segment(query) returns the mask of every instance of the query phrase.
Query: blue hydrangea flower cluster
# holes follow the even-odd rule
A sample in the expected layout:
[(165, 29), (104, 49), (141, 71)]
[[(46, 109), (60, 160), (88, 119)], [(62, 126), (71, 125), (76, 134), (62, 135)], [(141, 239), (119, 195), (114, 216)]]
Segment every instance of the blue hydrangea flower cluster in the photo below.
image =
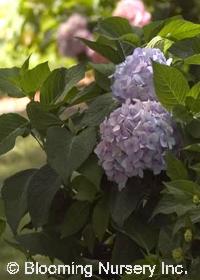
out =
[(104, 169), (108, 179), (117, 183), (120, 189), (124, 188), (129, 177), (137, 176), (143, 177), (145, 170), (151, 170), (157, 176), (161, 171), (166, 169), (164, 156), (167, 150), (174, 150), (177, 145), (177, 138), (176, 127), (170, 115), (156, 99), (153, 83), (153, 77), (152, 60), (156, 61), (162, 64), (169, 64), (172, 62), (166, 59), (163, 54), (159, 49), (141, 48), (136, 48), (131, 56), (127, 57), (124, 63), (117, 66), (113, 76), (114, 80), (112, 88), (113, 96), (122, 102), (121, 107), (112, 112), (109, 117), (104, 120), (100, 127), (101, 140), (95, 150), (100, 162)]
[(113, 76), (113, 80), (112, 91), (114, 98), (118, 99), (119, 101), (124, 102), (128, 98), (137, 98), (143, 101), (149, 100), (156, 100), (156, 97), (153, 82), (153, 77), (152, 60), (157, 62), (161, 64), (165, 64), (169, 65), (171, 63), (171, 59), (167, 60), (164, 55), (159, 49), (155, 48), (136, 48), (132, 55), (128, 56), (124, 62), (116, 66), (116, 70)]
[(170, 114), (163, 108), (159, 102), (153, 101), (148, 101), (142, 102), (139, 100), (132, 100), (128, 99), (122, 106), (110, 114), (109, 118), (106, 118), (100, 127), (101, 141), (96, 148), (95, 152), (99, 158), (100, 162), (104, 169), (109, 180), (116, 182), (121, 190), (126, 184), (128, 177), (138, 176), (143, 177), (144, 170), (148, 169), (152, 170), (155, 175), (159, 174), (165, 167), (164, 154), (166, 150), (172, 150), (176, 143), (174, 135), (174, 126)]

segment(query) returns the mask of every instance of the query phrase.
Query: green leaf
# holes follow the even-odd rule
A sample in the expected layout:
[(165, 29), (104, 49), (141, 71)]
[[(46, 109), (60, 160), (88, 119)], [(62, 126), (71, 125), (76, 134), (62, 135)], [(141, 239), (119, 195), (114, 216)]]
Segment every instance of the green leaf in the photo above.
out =
[(129, 219), (127, 220), (123, 229), (119, 229), (120, 231), (126, 235), (135, 242), (142, 248), (146, 250), (147, 254), (149, 252), (156, 246), (158, 238), (158, 231), (150, 224), (146, 221), (142, 221), (141, 217), (139, 217), (136, 215), (131, 215)]
[(175, 105), (180, 104), (184, 104), (185, 99), (189, 91), (189, 86), (187, 81), (181, 72), (175, 68), (153, 62), (154, 82), (156, 93), (158, 97), (158, 98), (163, 105), (169, 109), (173, 108)]
[(192, 98), (197, 99), (200, 95), (200, 82), (199, 82), (193, 86), (190, 90), (187, 96), (194, 97)]
[(45, 165), (34, 174), (31, 179), (29, 183), (28, 192), (28, 208), (31, 218), (32, 223), (35, 227), (39, 227), (44, 225), (47, 223), (49, 215), (49, 211), (51, 206), (51, 204), (55, 195), (61, 186), (61, 180), (55, 172), (50, 166), (46, 165)]
[(190, 122), (193, 118), (193, 115), (195, 115), (195, 117), (199, 117), (200, 109), (200, 98), (197, 97), (196, 100), (194, 97), (188, 96), (186, 99), (186, 104), (187, 108), (190, 112), (190, 115), (192, 115), (192, 119), (190, 119)]
[(195, 54), (195, 55), (188, 57), (183, 61), (187, 64), (200, 65), (200, 54)]
[(149, 24), (145, 26), (144, 25), (143, 31), (144, 29), (144, 36), (146, 41), (148, 42), (157, 35), (159, 31), (160, 31), (164, 24), (164, 21), (162, 20), (157, 20), (159, 21), (154, 21)]
[[(183, 105), (179, 104), (177, 105), (175, 105), (172, 110), (172, 114), (174, 119), (178, 122), (183, 123), (189, 123), (193, 118), (193, 116), (191, 112), (187, 110), (189, 109)], [(186, 104), (188, 100), (188, 96), (186, 99)]]
[(93, 228), (91, 224), (88, 224), (85, 228), (83, 232), (83, 236), (84, 242), (86, 245), (91, 255), (92, 253), (93, 255), (94, 245), (95, 247), (96, 238), (94, 233)]
[[(133, 51), (133, 47), (131, 43), (131, 46), (130, 43), (126, 43), (122, 38), (122, 37), (117, 38), (113, 38), (108, 36), (102, 35), (101, 35), (97, 38), (96, 43), (99, 44), (110, 47), (118, 53), (118, 57), (119, 61), (123, 62), (128, 54), (126, 50), (131, 48), (132, 52)], [(111, 58), (108, 60), (112, 61)]]
[(167, 167), (167, 174), (170, 178), (172, 180), (184, 179), (188, 179), (188, 174), (187, 170), (184, 165), (182, 161), (177, 159), (172, 153), (167, 153), (166, 157)]
[(90, 48), (101, 54), (103, 56), (112, 62), (116, 64), (118, 64), (122, 62), (123, 60), (121, 56), (120, 58), (118, 51), (112, 48), (112, 47), (105, 44), (103, 44), (99, 42), (90, 41), (82, 38), (81, 41), (82, 41)]
[[(173, 231), (172, 227), (168, 225), (161, 228), (159, 237), (158, 242), (158, 246), (159, 250), (162, 254), (162, 255), (171, 257), (172, 252), (174, 249), (175, 248), (179, 247), (180, 242), (176, 239), (178, 238), (173, 237)], [(167, 280), (170, 278), (166, 279), (163, 279), (163, 275), (161, 279), (163, 280)], [(172, 278), (171, 277), (173, 276), (170, 276), (171, 279), (169, 280), (176, 280)]]
[(200, 53), (200, 37), (193, 37), (195, 38), (185, 39), (184, 39), (180, 41), (175, 42), (171, 47), (169, 51), (173, 54), (179, 57), (184, 59), (186, 58)]
[(200, 163), (198, 163), (189, 167), (194, 170), (198, 173), (200, 173)]
[(80, 103), (89, 101), (100, 95), (102, 93), (102, 89), (94, 82), (87, 86), (81, 91), (78, 93), (76, 93), (70, 101), (71, 102), (67, 101), (72, 105), (75, 105)]
[(153, 217), (159, 214), (163, 214), (168, 215), (174, 213), (175, 213), (179, 216), (182, 216), (193, 208), (194, 208), (194, 205), (191, 200), (190, 204), (189, 201), (185, 200), (180, 201), (180, 200), (175, 199), (172, 195), (166, 195), (162, 197), (155, 209), (152, 215), (152, 217)]
[(191, 136), (196, 139), (199, 139), (200, 137), (200, 119), (194, 119), (187, 125), (186, 129)]
[(45, 111), (42, 105), (38, 102), (33, 102), (32, 100), (27, 106), (27, 113), (31, 123), (31, 127), (36, 129), (41, 133), (47, 132), (46, 131), (47, 129), (52, 126), (60, 126), (62, 125), (62, 121), (55, 115), (51, 113)]
[(91, 154), (96, 143), (96, 132), (94, 128), (90, 128), (86, 129), (78, 134), (79, 135), (74, 135), (66, 129), (57, 127), (53, 127), (48, 129), (47, 136), (46, 149), (47, 153), (48, 161), (52, 167), (56, 170), (65, 181), (67, 183), (69, 178), (73, 171), (77, 170), (89, 156)]
[(16, 138), (19, 136), (23, 136), (24, 133), (28, 124), (28, 120), (19, 115), (14, 113), (10, 113), (8, 114), (4, 114), (0, 116), (0, 155), (6, 153), (14, 147)]
[(107, 197), (105, 195), (103, 198), (99, 200), (94, 209), (92, 220), (93, 220), (92, 225), (93, 223), (93, 227), (95, 234), (99, 240), (101, 242), (107, 229), (109, 225), (110, 212), (109, 207), (109, 202)]
[(117, 103), (113, 100), (112, 96), (109, 92), (108, 94), (105, 94), (98, 97), (91, 103), (88, 109), (85, 113), (85, 115), (82, 120), (80, 124), (80, 125), (85, 126), (98, 126), (105, 118), (107, 116), (117, 107)]
[(80, 201), (73, 203), (71, 207), (68, 210), (65, 216), (64, 222), (61, 230), (62, 238), (70, 236), (80, 231), (86, 223), (89, 215), (89, 204), (86, 202), (78, 202)]
[(147, 45), (147, 47), (153, 48), (157, 48), (161, 49), (165, 54), (166, 52), (169, 48), (170, 48), (173, 43), (174, 42), (168, 39), (164, 38), (163, 38), (159, 36), (157, 36), (153, 38)]
[[(118, 53), (118, 57), (119, 61), (123, 62), (128, 55), (132, 54), (134, 47), (138, 44), (139, 38), (136, 34), (130, 33), (132, 34), (126, 34), (117, 38), (113, 38), (108, 36), (102, 35), (99, 36), (96, 42), (97, 44), (101, 44), (106, 46), (111, 47)], [(110, 61), (112, 61), (111, 59), (110, 57)]]
[(129, 34), (127, 34), (123, 35), (116, 39), (114, 39), (120, 41), (118, 42), (122, 42), (132, 45), (130, 46), (134, 46), (138, 45), (138, 44), (140, 40), (139, 36), (135, 34), (131, 33)]
[(35, 173), (37, 169), (28, 169), (30, 170), (25, 170), (20, 172), (5, 180), (1, 193), (2, 193), (2, 197), (4, 201), (5, 205), (6, 216), (8, 223), (15, 234), (17, 231), (18, 226), (20, 222), (20, 221), (27, 212), (27, 191), (29, 183), (32, 177)]
[(0, 89), (3, 93), (7, 93), (9, 96), (13, 97), (20, 98), (25, 96), (25, 94), (19, 85), (20, 77), (20, 69), (16, 67), (12, 67), (14, 68), (1, 68), (0, 71)]
[(195, 84), (190, 90), (187, 96), (186, 100), (186, 104), (190, 111), (195, 114), (200, 112), (200, 82), (199, 82)]
[(0, 238), (5, 231), (6, 229), (6, 221), (2, 218), (0, 218)]
[(119, 17), (108, 17), (108, 18), (101, 20), (98, 23), (97, 32), (109, 37), (114, 38), (118, 38), (125, 35), (126, 34), (133, 33), (133, 29), (127, 19)]
[[(99, 35), (97, 38), (96, 43), (102, 44), (113, 48), (113, 49), (117, 51), (118, 50), (119, 50), (116, 44), (116, 40), (118, 39), (108, 37), (103, 35)], [(121, 54), (122, 53), (118, 52), (118, 55), (121, 56)]]
[(21, 86), (26, 94), (29, 96), (34, 96), (34, 95), (38, 89), (39, 90), (42, 84), (50, 74), (50, 70), (48, 64), (48, 62), (46, 62), (38, 65), (34, 68), (30, 70), (27, 70), (21, 78), (21, 83), (20, 81)]
[(194, 152), (200, 152), (200, 144), (198, 143), (196, 144), (192, 144), (185, 147), (184, 146), (184, 150)]
[(142, 257), (141, 251), (137, 244), (135, 242), (125, 235), (118, 232), (116, 235), (116, 237), (112, 253), (112, 256), (111, 263), (115, 265), (116, 264), (121, 265), (122, 263), (131, 264), (135, 261)]
[(190, 228), (191, 224), (195, 224), (200, 222), (200, 213), (199, 208), (195, 208), (197, 209), (192, 210), (184, 215), (180, 217), (177, 220), (174, 226), (173, 232), (174, 236), (181, 228)]
[(99, 165), (97, 156), (95, 154), (91, 154), (88, 159), (84, 162), (78, 170), (78, 172), (79, 172), (85, 177), (94, 185), (95, 185), (98, 190), (100, 189), (100, 185), (103, 173), (103, 170), (101, 166)]
[(76, 240), (71, 238), (62, 240), (54, 234), (55, 235), (50, 235), (46, 233), (42, 232), (38, 232), (34, 233), (31, 233), (19, 235), (16, 238), (19, 244), (27, 254), (27, 255), (31, 256), (40, 255), (47, 256), (52, 259), (56, 258), (60, 260), (64, 263), (71, 263), (75, 261), (78, 261), (78, 257), (80, 253), (80, 250)]
[(193, 202), (193, 196), (195, 195), (199, 196), (200, 194), (200, 186), (196, 183), (192, 181), (186, 180), (176, 180), (169, 182), (165, 183), (166, 188), (164, 192), (163, 193), (163, 197), (162, 197), (154, 211), (153, 216), (157, 215), (159, 213), (168, 214), (175, 213), (179, 216), (185, 215), (187, 213), (196, 208), (195, 204)]
[(118, 190), (113, 188), (111, 196), (111, 200), (110, 205), (111, 215), (114, 221), (118, 226), (122, 227), (127, 218), (131, 215), (136, 208), (138, 203), (141, 198), (141, 196), (138, 191), (139, 186), (140, 188), (139, 182), (136, 178), (135, 180), (135, 184), (134, 185), (130, 183), (130, 185), (128, 184), (123, 190), (119, 192)]
[(160, 37), (164, 37), (171, 38), (177, 40), (182, 40), (182, 39), (194, 37), (200, 34), (200, 26), (199, 24), (195, 24), (191, 22), (182, 19), (178, 19), (169, 22), (162, 28), (158, 35), (162, 36)]
[(159, 214), (164, 214), (168, 215), (169, 214), (176, 213), (178, 208), (179, 209), (182, 208), (182, 205), (181, 205), (176, 202), (175, 201), (172, 195), (166, 195), (161, 198), (152, 215), (152, 218)]
[(186, 180), (180, 179), (182, 180), (176, 180), (169, 182), (165, 183), (166, 187), (167, 187), (168, 191), (169, 192), (174, 195), (178, 194), (179, 196), (180, 192), (180, 191), (185, 193), (186, 194), (190, 196), (188, 197), (193, 197), (193, 195), (198, 194), (200, 193), (200, 186), (196, 183), (192, 181)]
[(48, 77), (44, 82), (41, 88), (40, 93), (40, 100), (41, 104), (49, 105), (50, 104), (55, 104), (56, 101), (60, 96), (62, 94), (65, 87), (65, 80), (68, 70), (64, 68), (60, 68), (52, 71)]
[[(0, 197), (0, 217), (5, 218), (6, 216), (5, 211), (5, 207), (1, 194)], [(2, 183), (1, 190), (2, 190), (3, 185)]]
[(200, 272), (200, 261), (199, 257), (198, 257), (194, 259), (191, 265), (191, 277), (190, 279), (194, 280), (198, 280)]
[(98, 85), (104, 90), (109, 92), (111, 89), (111, 81), (110, 76), (114, 73), (115, 67), (112, 63), (106, 64), (97, 64), (92, 63), (88, 64), (91, 65), (94, 70), (95, 68), (95, 80)]
[(68, 69), (65, 76), (65, 87), (63, 91), (63, 92), (58, 100), (59, 101), (63, 101), (64, 99), (67, 103), (68, 99), (68, 93), (73, 87), (77, 85), (77, 83), (85, 77), (85, 74), (86, 68), (85, 64), (78, 64)]
[(26, 74), (24, 73), (29, 69), (29, 65), (31, 54), (24, 62), (20, 70), (20, 74), (22, 75)]
[(90, 202), (94, 201), (97, 191), (97, 189), (94, 184), (93, 184), (85, 177), (81, 175), (79, 175), (74, 178), (70, 185), (76, 193), (74, 198), (77, 200), (82, 201), (88, 201)]

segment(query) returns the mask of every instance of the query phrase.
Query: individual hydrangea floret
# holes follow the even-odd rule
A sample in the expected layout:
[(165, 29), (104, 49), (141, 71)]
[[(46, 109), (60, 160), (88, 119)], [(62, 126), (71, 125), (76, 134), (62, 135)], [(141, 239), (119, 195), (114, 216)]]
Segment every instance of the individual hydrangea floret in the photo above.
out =
[(139, 100), (127, 100), (122, 106), (111, 113), (100, 126), (101, 140), (95, 150), (100, 163), (104, 169), (109, 180), (116, 182), (121, 190), (124, 187), (129, 177), (138, 176), (143, 178), (144, 170), (152, 170), (155, 176), (167, 168), (166, 167), (164, 157), (166, 151), (174, 149), (177, 142), (175, 136), (175, 126), (171, 118), (171, 115), (163, 108), (159, 102), (153, 101), (148, 101), (142, 102)]
[(135, 26), (142, 27), (146, 25), (150, 22), (151, 18), (151, 14), (147, 11), (142, 1), (140, 0), (123, 0), (119, 1), (116, 8), (113, 13), (114, 16), (124, 17), (125, 18), (129, 21), (131, 25)]
[(128, 56), (124, 62), (116, 66), (116, 70), (113, 76), (113, 83), (112, 88), (113, 96), (122, 102), (129, 98), (137, 98), (143, 101), (149, 100), (156, 100), (156, 96), (154, 88), (153, 79), (153, 75), (152, 60), (157, 62), (161, 64), (165, 64), (170, 65), (172, 59), (166, 60), (164, 55), (160, 50), (156, 48), (136, 48), (132, 55)]
[(74, 15), (70, 16), (68, 20), (62, 24), (61, 25), (58, 31), (57, 41), (58, 43), (58, 48), (61, 55), (66, 56), (75, 57), (81, 54), (86, 52), (87, 48), (77, 37), (88, 39), (91, 39), (92, 35), (91, 34), (87, 28), (87, 19), (81, 15), (79, 14), (72, 14)]

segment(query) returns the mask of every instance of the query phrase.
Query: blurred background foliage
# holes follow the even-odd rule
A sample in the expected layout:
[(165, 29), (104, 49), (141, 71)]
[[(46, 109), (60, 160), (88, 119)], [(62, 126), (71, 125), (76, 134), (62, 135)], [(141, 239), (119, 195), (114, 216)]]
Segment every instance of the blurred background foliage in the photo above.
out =
[(1, 26), (0, 37), (1, 43), (0, 52), (0, 56), (5, 58), (0, 61), (0, 66), (2, 67), (13, 66), (13, 64), (21, 64), (30, 53), (32, 53), (32, 64), (34, 65), (46, 60), (50, 61), (53, 68), (62, 64), (70, 65), (75, 62), (72, 59), (59, 56), (57, 48), (56, 39), (57, 32), (59, 25), (75, 12), (85, 15), (90, 18), (90, 24), (93, 25), (100, 16), (109, 16), (114, 6), (112, 0), (78, 0), (74, 1), (70, 0), (22, 0), (16, 1), (10, 0), (0, 1), (1, 19)]
[[(31, 52), (32, 56), (31, 61), (32, 65), (42, 62), (46, 60), (50, 61), (53, 68), (62, 65), (70, 65), (74, 63), (74, 59), (59, 56), (56, 41), (57, 35), (57, 31), (61, 23), (65, 21), (70, 15), (76, 12), (85, 15), (88, 19), (91, 31), (95, 25), (98, 18), (110, 16), (118, 1), (114, 0), (14, 0), (0, 0), (0, 58), (0, 67), (6, 67), (16, 65), (20, 65)], [(151, 12), (153, 20), (157, 20), (162, 19), (176, 15), (183, 15), (184, 18), (198, 23), (200, 19), (200, 0), (144, 0), (148, 10)]]

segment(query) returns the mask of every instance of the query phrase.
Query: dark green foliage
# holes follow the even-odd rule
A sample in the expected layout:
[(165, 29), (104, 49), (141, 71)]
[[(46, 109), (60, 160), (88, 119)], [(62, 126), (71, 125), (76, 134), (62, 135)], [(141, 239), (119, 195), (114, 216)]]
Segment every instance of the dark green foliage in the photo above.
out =
[(63, 179), (66, 184), (69, 178), (72, 174), (72, 172), (78, 169), (84, 162), (89, 156), (91, 154), (96, 143), (96, 132), (94, 128), (88, 128), (81, 132), (77, 135), (74, 135), (66, 129), (57, 127), (53, 127), (48, 129), (47, 136), (47, 140), (46, 147), (47, 155), (49, 163), (58, 173)]
[(54, 172), (54, 170), (47, 165), (45, 165), (34, 174), (31, 179), (28, 186), (28, 195), (27, 193), (28, 208), (33, 226), (37, 228), (44, 225), (48, 222), (49, 212), (53, 199), (55, 195), (58, 191), (61, 186), (61, 180), (59, 176)]
[(13, 148), (17, 137), (25, 135), (26, 132), (28, 128), (28, 120), (21, 116), (17, 114), (13, 113), (8, 113), (10, 114), (4, 114), (0, 116), (0, 154), (3, 154), (7, 152)]
[(20, 221), (27, 212), (28, 211), (27, 198), (27, 193), (29, 184), (32, 177), (36, 172), (37, 170), (31, 169), (33, 170), (26, 170), (18, 173), (6, 180), (2, 189), (2, 197), (5, 203), (5, 208), (7, 220), (14, 233), (18, 232), (17, 231), (18, 226), (20, 222)]
[(153, 63), (154, 75), (155, 73), (154, 79), (155, 89), (158, 97), (160, 101), (163, 105), (169, 109), (173, 107), (178, 104), (184, 104), (185, 99), (189, 91), (189, 88), (187, 80), (184, 77), (181, 72), (174, 68), (156, 63)]

